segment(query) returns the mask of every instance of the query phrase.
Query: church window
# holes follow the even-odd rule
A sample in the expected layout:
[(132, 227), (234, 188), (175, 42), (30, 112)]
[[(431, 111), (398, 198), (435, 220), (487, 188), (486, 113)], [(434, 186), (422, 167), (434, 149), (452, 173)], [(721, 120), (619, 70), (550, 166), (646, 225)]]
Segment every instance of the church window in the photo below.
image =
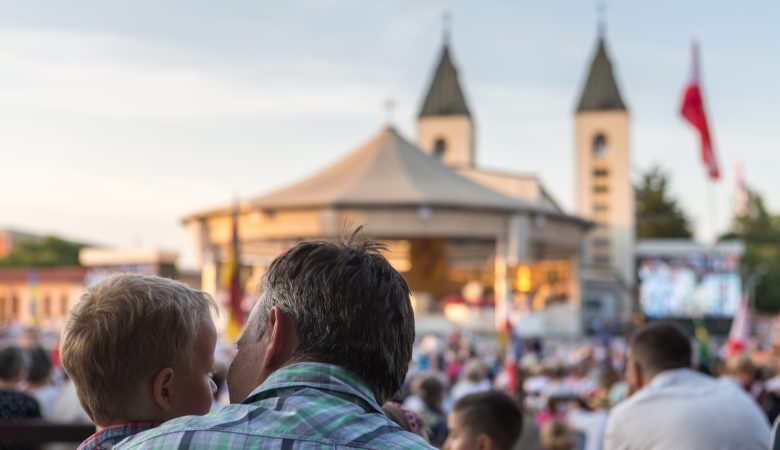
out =
[(69, 300), (67, 294), (62, 293), (60, 297), (60, 313), (61, 317), (63, 317), (67, 316), (68, 310), (68, 306)]
[(597, 134), (593, 141), (593, 152), (594, 156), (600, 157), (605, 155), (607, 148), (607, 144), (605, 136), (602, 134)]
[(585, 299), (583, 303), (583, 305), (586, 310), (595, 311), (600, 311), (602, 308), (602, 304), (600, 300), (601, 299)]
[(594, 263), (598, 266), (605, 266), (609, 265), (609, 257), (604, 255), (596, 255), (594, 258)]
[(447, 145), (445, 140), (441, 138), (440, 138), (435, 141), (434, 146), (434, 153), (433, 151), (434, 156), (435, 156), (440, 159), (443, 157), (447, 150)]
[(599, 248), (605, 248), (609, 246), (609, 241), (608, 239), (600, 238), (596, 238), (598, 239), (594, 239), (593, 244), (594, 247)]
[(594, 193), (607, 193), (608, 191), (608, 187), (604, 185), (595, 185), (593, 189)]
[(12, 293), (11, 296), (11, 314), (12, 320), (18, 320), (19, 313), (21, 308), (20, 307), (20, 300), (18, 296), (14, 293)]
[(604, 177), (608, 176), (609, 172), (608, 169), (604, 168), (593, 169), (593, 176), (597, 178)]
[(43, 299), (43, 303), (42, 314), (44, 318), (50, 318), (52, 315), (51, 301), (51, 297), (47, 295)]

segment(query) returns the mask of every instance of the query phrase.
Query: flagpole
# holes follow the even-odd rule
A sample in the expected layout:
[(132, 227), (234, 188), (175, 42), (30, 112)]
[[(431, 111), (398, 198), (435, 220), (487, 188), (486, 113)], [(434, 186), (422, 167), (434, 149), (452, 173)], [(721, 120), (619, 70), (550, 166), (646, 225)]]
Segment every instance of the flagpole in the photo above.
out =
[(708, 218), (710, 231), (712, 235), (711, 241), (714, 249), (718, 241), (718, 232), (717, 219), (718, 213), (716, 184), (707, 179), (708, 189)]

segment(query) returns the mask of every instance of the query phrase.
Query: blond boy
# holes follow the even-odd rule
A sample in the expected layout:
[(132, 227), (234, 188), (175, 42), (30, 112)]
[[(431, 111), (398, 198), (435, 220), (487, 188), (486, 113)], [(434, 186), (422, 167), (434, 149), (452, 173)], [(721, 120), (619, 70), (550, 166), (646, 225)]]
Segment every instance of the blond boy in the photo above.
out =
[(165, 278), (135, 274), (115, 274), (87, 290), (70, 314), (61, 338), (61, 355), (64, 369), (74, 381), (81, 404), (98, 428), (98, 432), (82, 443), (79, 450), (108, 449), (126, 437), (173, 418), (185, 415), (201, 415), (209, 412), (216, 387), (209, 377), (214, 361), (216, 332), (210, 311), (216, 311), (216, 304), (208, 294), (194, 290), (181, 283)]

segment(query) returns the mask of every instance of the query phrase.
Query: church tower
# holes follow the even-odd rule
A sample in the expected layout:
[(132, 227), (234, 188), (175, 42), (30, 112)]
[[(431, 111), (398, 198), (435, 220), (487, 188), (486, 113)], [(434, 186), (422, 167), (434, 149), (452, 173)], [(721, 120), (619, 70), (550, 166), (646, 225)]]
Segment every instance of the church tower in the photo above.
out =
[(606, 49), (604, 33), (600, 30), (596, 50), (575, 114), (576, 175), (576, 202), (578, 215), (589, 219), (596, 223), (586, 244), (584, 257), (586, 266), (592, 269), (610, 271), (619, 276), (620, 280), (625, 287), (632, 287), (634, 278), (634, 245), (635, 235), (634, 192), (630, 177), (629, 120), (628, 112), (618, 88), (609, 56)]
[(457, 71), (452, 60), (447, 30), (445, 30), (444, 43), (437, 67), (418, 117), (417, 126), (417, 146), (427, 153), (437, 156), (447, 165), (453, 167), (472, 167), (475, 163), (475, 135), (474, 124), (462, 89), (459, 82)]

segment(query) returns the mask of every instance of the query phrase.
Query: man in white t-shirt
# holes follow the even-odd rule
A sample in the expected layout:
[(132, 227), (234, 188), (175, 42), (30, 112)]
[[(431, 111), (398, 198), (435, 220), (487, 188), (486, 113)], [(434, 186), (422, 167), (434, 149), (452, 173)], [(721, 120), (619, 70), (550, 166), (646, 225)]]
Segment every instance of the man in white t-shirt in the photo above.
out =
[(608, 420), (604, 450), (659, 450), (692, 449), (725, 450), (767, 450), (770, 442), (770, 427), (767, 419), (756, 403), (736, 384), (701, 374), (691, 369), (691, 341), (684, 331), (674, 324), (659, 322), (645, 326), (638, 331), (630, 347), (625, 380), (633, 394), (614, 408)]

